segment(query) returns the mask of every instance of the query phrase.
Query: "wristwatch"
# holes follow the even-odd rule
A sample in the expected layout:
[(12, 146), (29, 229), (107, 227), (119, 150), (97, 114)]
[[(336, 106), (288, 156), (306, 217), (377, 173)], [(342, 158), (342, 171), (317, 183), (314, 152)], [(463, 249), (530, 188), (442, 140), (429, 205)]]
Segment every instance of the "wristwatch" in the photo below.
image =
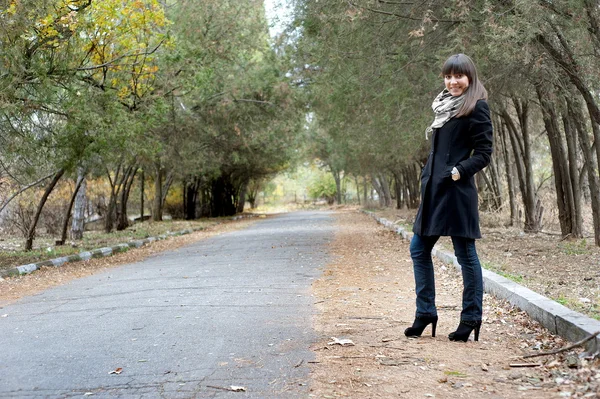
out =
[(456, 167), (452, 167), (454, 168), (451, 171), (451, 176), (453, 181), (456, 181), (460, 179), (460, 174), (457, 168)]

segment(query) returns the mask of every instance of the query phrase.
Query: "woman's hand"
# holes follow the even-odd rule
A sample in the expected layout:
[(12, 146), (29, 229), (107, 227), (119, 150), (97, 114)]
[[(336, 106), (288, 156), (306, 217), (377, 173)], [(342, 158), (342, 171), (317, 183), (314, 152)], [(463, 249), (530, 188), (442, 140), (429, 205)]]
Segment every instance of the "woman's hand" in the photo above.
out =
[(460, 178), (460, 174), (457, 168), (455, 167), (453, 167), (451, 171), (451, 177), (453, 181), (458, 181)]

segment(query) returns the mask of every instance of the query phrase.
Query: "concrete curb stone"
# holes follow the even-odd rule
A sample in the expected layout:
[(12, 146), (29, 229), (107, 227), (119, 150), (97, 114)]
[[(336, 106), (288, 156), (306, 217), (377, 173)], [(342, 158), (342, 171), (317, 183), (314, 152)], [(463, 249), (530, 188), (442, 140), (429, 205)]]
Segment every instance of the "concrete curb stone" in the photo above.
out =
[[(139, 248), (144, 245), (156, 241), (165, 239), (174, 236), (179, 236), (192, 233), (192, 232), (204, 230), (206, 228), (200, 227), (162, 234), (156, 237), (149, 237), (144, 239), (131, 241), (127, 243), (123, 243), (110, 247), (106, 247), (82, 252), (77, 254), (14, 267), (9, 269), (0, 270), (0, 278), (22, 275), (31, 273), (45, 266), (50, 266), (59, 267), (66, 263), (105, 257), (118, 253), (127, 251), (130, 248)], [(248, 215), (238, 215), (231, 218), (234, 221), (248, 218), (259, 217), (258, 213)], [(217, 222), (214, 226), (222, 224), (222, 222)]]
[(122, 243), (111, 247), (107, 247), (96, 249), (89, 251), (84, 251), (77, 254), (65, 256), (49, 260), (42, 261), (35, 263), (23, 265), (0, 271), (0, 278), (29, 274), (45, 266), (50, 266), (59, 267), (66, 263), (105, 257), (111, 256), (114, 254), (125, 252), (132, 248), (139, 248), (149, 243), (156, 241), (165, 239), (172, 236), (179, 236), (192, 233), (192, 232), (202, 230), (205, 228), (197, 228), (195, 229), (188, 229), (171, 233), (163, 234), (157, 237), (150, 237), (140, 240), (134, 240), (127, 243)]
[[(576, 342), (600, 331), (600, 321), (593, 319), (566, 307), (515, 282), (486, 269), (483, 269), (484, 291), (498, 298), (505, 300), (524, 311), (531, 317), (553, 333), (559, 335), (572, 342)], [(376, 219), (379, 223), (395, 232), (408, 240), (412, 239), (413, 233), (383, 218), (378, 217), (372, 212), (364, 210), (362, 212)], [(452, 264), (460, 271), (461, 267), (453, 253), (434, 247), (431, 254), (447, 264)], [(600, 348), (600, 339), (598, 336), (586, 344), (586, 350), (591, 353), (599, 352)]]

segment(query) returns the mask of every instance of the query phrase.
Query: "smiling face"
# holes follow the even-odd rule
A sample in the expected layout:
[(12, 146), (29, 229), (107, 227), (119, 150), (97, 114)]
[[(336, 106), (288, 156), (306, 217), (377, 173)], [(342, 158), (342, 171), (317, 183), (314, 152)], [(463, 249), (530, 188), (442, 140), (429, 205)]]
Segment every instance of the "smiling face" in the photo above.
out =
[(444, 74), (444, 79), (446, 88), (452, 96), (459, 96), (463, 94), (469, 85), (469, 79), (467, 75), (453, 71), (448, 74)]

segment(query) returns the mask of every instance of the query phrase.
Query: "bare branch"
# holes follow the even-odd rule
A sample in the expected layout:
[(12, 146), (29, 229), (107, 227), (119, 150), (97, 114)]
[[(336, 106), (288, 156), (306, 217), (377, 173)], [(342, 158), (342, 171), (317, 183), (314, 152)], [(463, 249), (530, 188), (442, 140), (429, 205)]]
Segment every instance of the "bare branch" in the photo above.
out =
[(146, 56), (155, 53), (164, 42), (163, 40), (153, 49), (147, 52), (141, 52), (135, 53), (125, 54), (105, 63), (88, 67), (79, 67), (75, 70), (79, 71), (83, 71), (94, 70), (104, 68), (109, 66), (117, 62), (122, 59), (132, 57)]
[(48, 175), (44, 177), (41, 178), (35, 182), (32, 183), (20, 189), (4, 202), (0, 208), (0, 213), (4, 210), (9, 203), (16, 197), (23, 192), (41, 183), (45, 180), (53, 176), (59, 172), (53, 172)]
[(560, 353), (565, 352), (574, 348), (581, 346), (589, 341), (593, 339), (600, 334), (600, 331), (597, 331), (597, 332), (573, 344), (563, 348), (556, 350), (552, 351), (533, 354), (531, 354), (523, 356), (523, 358), (529, 358), (543, 356), (552, 355)]

